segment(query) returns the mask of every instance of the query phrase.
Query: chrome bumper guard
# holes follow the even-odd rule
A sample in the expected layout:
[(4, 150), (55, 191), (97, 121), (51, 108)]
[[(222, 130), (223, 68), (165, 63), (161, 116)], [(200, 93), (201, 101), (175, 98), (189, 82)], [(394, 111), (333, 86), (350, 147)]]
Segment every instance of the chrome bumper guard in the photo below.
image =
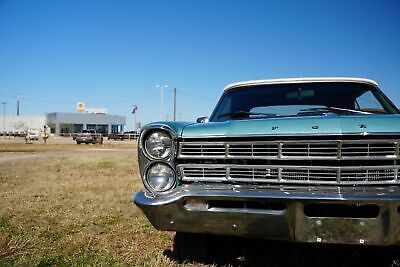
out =
[(143, 211), (154, 227), (159, 230), (203, 233), (306, 242), (383, 245), (400, 245), (400, 186), (359, 186), (355, 187), (319, 186), (291, 186), (275, 185), (259, 187), (232, 185), (211, 185), (192, 184), (181, 186), (166, 194), (159, 196), (152, 196), (142, 191), (137, 192), (134, 197), (134, 203)]

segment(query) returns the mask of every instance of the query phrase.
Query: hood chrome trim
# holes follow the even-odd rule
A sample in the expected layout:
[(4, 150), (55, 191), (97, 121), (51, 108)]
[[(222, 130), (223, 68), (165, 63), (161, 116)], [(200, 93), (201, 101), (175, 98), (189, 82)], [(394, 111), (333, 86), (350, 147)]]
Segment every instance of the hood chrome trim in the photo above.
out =
[(200, 135), (186, 136), (182, 135), (181, 138), (185, 139), (218, 138), (231, 138), (266, 137), (306, 137), (311, 136), (313, 137), (318, 136), (322, 137), (337, 136), (341, 136), (339, 137), (346, 136), (400, 136), (400, 132), (352, 132), (348, 133), (298, 133), (282, 134), (278, 133), (274, 134), (254, 134), (232, 135)]

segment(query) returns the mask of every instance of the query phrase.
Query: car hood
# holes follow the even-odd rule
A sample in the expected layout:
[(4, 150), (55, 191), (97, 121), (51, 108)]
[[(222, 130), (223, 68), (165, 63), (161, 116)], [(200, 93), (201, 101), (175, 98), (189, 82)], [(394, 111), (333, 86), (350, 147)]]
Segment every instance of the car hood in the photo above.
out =
[(400, 115), (386, 115), (382, 114), (378, 115), (339, 115), (329, 114), (327, 115), (315, 116), (293, 117), (268, 118), (264, 119), (238, 120), (219, 122), (200, 123), (188, 125), (183, 128), (182, 135), (183, 138), (219, 136), (221, 137), (230, 136), (261, 135), (295, 135), (300, 134), (304, 135), (333, 134), (376, 133), (400, 133)]

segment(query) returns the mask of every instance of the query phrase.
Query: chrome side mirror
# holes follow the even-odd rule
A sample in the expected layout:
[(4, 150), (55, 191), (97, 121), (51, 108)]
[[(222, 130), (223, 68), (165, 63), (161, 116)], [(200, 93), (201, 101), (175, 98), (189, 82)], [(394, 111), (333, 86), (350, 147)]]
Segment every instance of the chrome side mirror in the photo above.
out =
[(200, 117), (196, 119), (196, 122), (199, 123), (205, 123), (209, 122), (209, 118), (207, 117)]

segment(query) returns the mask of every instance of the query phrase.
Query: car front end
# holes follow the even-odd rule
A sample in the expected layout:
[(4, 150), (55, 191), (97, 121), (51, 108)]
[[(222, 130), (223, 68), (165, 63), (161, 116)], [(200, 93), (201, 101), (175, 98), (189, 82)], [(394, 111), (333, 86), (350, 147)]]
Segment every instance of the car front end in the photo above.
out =
[[(142, 210), (155, 228), (160, 230), (190, 233), (227, 235), (304, 242), (381, 245), (400, 245), (400, 181), (398, 177), (400, 136), (400, 119), (397, 108), (383, 106), (386, 113), (373, 111), (376, 107), (329, 106), (315, 107), (314, 98), (320, 106), (320, 88), (332, 85), (336, 88), (344, 85), (343, 94), (349, 94), (349, 86), (354, 87), (354, 96), (360, 106), (367, 90), (378, 90), (376, 85), (366, 80), (319, 80), (291, 81), (234, 85), (226, 90), (208, 123), (159, 122), (146, 125), (140, 135), (138, 153), (140, 170), (145, 190), (137, 192), (133, 200)], [(232, 98), (235, 87), (242, 102), (235, 113), (223, 106), (228, 96)], [(290, 112), (301, 103), (301, 109), (292, 114), (277, 114), (279, 95), (290, 104)], [(269, 86), (278, 84), (277, 91), (276, 98), (254, 98), (261, 86), (268, 87), (269, 93), (273, 91)], [(346, 102), (338, 89), (338, 101)], [(247, 102), (251, 102), (252, 107), (244, 106)], [(313, 106), (304, 109), (304, 104)], [(246, 94), (253, 100), (247, 101)], [(273, 106), (273, 116), (269, 106)], [(275, 101), (273, 105), (267, 101)]]
[(89, 134), (80, 134), (76, 136), (75, 141), (83, 143), (89, 143), (93, 142), (93, 137)]

